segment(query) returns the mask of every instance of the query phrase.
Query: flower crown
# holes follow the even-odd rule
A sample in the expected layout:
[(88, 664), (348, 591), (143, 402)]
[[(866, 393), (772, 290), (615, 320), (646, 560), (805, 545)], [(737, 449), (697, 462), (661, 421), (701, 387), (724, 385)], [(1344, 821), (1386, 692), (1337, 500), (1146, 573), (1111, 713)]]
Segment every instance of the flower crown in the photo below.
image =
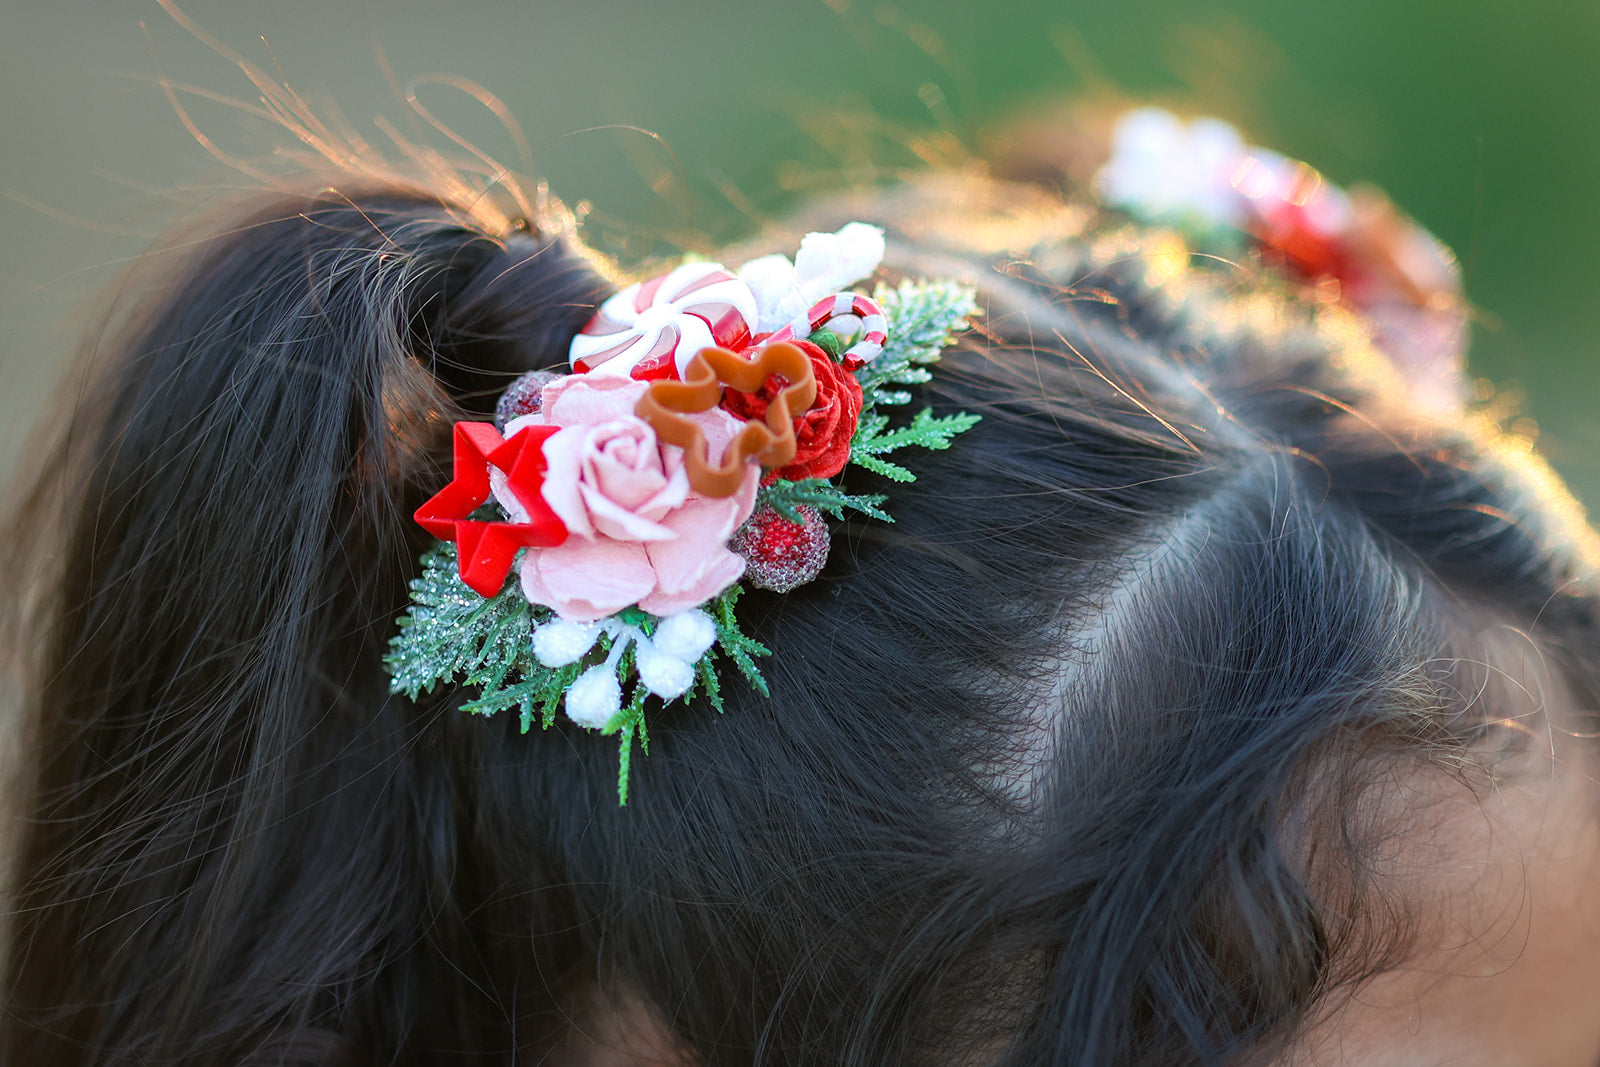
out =
[(895, 428), (887, 409), (910, 403), (910, 391), (976, 310), (973, 291), (949, 282), (908, 282), (867, 296), (841, 289), (874, 273), (885, 249), (881, 230), (853, 222), (836, 233), (807, 235), (792, 262), (780, 255), (761, 257), (732, 272), (715, 263), (689, 262), (609, 297), (570, 344), (571, 373), (531, 372), (502, 395), (494, 423), (458, 422), (453, 429), (453, 480), (416, 511), (416, 520), (439, 540), (427, 553), (386, 660), (393, 691), (416, 697), (454, 680), (479, 690), (462, 708), (484, 716), (516, 708), (523, 729), (552, 726), (559, 708), (577, 725), (620, 738), (618, 802), (626, 803), (633, 741), (648, 751), (647, 704), (704, 697), (722, 711), (720, 668), (728, 662), (764, 695), (768, 691), (756, 660), (770, 651), (741, 631), (733, 607), (746, 586), (786, 593), (818, 576), (830, 551), (826, 514), (840, 519), (848, 509), (888, 522), (883, 494), (850, 494), (838, 484), (847, 467), (858, 466), (897, 482), (915, 481), (912, 471), (885, 456), (911, 446), (942, 450), (978, 416), (920, 414)]
[(1371, 186), (1342, 190), (1309, 166), (1245, 141), (1234, 127), (1216, 118), (1200, 117), (1187, 122), (1161, 108), (1143, 107), (1124, 113), (1114, 125), (1109, 158), (1095, 176), (1096, 191), (1105, 202), (1145, 221), (1176, 227), (1223, 262), (1245, 248), (1290, 279), (1310, 287), (1321, 298), (1347, 303), (1372, 323), (1374, 340), (1417, 385), (1442, 388), (1460, 370), (1466, 337), (1467, 313), (1456, 259), (1444, 244), (1398, 211), (1387, 197)]

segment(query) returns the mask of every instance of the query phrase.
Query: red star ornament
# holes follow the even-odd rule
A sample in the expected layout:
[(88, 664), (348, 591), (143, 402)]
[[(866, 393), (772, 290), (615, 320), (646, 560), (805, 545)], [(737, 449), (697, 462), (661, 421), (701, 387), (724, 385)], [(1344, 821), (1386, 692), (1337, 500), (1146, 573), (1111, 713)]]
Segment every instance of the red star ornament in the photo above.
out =
[[(459, 569), (462, 581), (485, 598), (496, 595), (503, 586), (518, 549), (525, 547), (554, 547), (567, 539), (568, 529), (543, 499), (541, 489), (546, 467), (541, 445), (559, 429), (553, 426), (528, 426), (506, 440), (488, 422), (457, 422), (453, 432), (453, 479), (414, 513), (415, 520), (436, 537), (457, 543)], [(489, 498), (491, 465), (506, 474), (508, 486), (530, 515), (527, 523), (476, 521), (468, 517)]]

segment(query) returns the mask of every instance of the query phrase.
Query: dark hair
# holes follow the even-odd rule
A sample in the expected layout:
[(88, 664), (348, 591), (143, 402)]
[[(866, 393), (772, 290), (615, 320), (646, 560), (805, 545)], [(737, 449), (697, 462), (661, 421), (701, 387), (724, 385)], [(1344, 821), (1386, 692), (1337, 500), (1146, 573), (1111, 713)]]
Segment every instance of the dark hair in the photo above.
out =
[[(379, 184), (267, 200), (201, 244), (117, 347), (18, 523), (35, 546), (28, 817), (14, 877), (3, 1044), (7, 1063), (537, 1062), (562, 1044), (585, 989), (638, 996), (706, 1063), (1215, 1063), (1290, 1034), (1332, 996), (1406, 950), (1411, 916), (1382, 882), (1377, 846), (1394, 831), (1371, 802), (1397, 775), (1470, 766), (1493, 717), (1474, 700), (1472, 618), (1524, 626), (1588, 701), (1600, 696), (1600, 627), (1572, 556), (1584, 535), (1486, 420), (1432, 418), (1391, 393), (1399, 379), (1354, 333), (1235, 279), (1208, 280), (1132, 230), (1065, 231), (1037, 193), (974, 182), (970, 191), (1040, 237), (1026, 260), (984, 246), (983, 226), (933, 233), (915, 187), (850, 211), (890, 227), (897, 267), (976, 279), (988, 313), (919, 399), (984, 417), (954, 448), (919, 459), (916, 484), (890, 486), (897, 524), (843, 523), (823, 578), (788, 595), (747, 594), (740, 616), (769, 648), (770, 700), (731, 685), (724, 716), (700, 701), (658, 713), (625, 809), (615, 803), (615, 743), (566, 725), (523, 737), (512, 720), (460, 714), (461, 692), (413, 703), (389, 693), (380, 660), (425, 538), (408, 515), (445, 476), (450, 421), (491, 412), (496, 392), (523, 370), (561, 365), (569, 338), (611, 288), (568, 237), (534, 226), (505, 233), (427, 191)], [(1255, 326), (1243, 307), (1266, 300), (1274, 322)]]

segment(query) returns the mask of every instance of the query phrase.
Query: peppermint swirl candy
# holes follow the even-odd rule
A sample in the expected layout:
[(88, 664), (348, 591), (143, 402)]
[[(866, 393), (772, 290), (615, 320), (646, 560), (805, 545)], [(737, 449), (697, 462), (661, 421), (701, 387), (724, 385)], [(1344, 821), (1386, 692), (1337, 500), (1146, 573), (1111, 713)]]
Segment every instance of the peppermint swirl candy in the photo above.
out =
[(756, 298), (747, 285), (734, 274), (716, 263), (695, 263), (682, 265), (668, 273), (627, 287), (604, 302), (571, 343), (569, 358), (574, 371), (630, 376), (641, 381), (682, 377), (689, 361), (704, 348), (719, 347), (738, 350), (746, 346), (758, 317)]

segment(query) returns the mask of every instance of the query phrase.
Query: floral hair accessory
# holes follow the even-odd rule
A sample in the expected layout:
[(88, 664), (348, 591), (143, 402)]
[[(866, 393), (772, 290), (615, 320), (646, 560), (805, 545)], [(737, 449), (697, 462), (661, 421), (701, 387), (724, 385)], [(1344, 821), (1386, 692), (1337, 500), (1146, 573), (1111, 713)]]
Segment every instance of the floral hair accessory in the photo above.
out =
[(839, 482), (853, 465), (900, 483), (916, 476), (887, 455), (912, 446), (943, 449), (978, 420), (974, 415), (921, 413), (895, 427), (888, 409), (904, 404), (975, 310), (972, 291), (949, 282), (910, 282), (864, 294), (838, 290), (873, 273), (885, 249), (881, 230), (854, 222), (834, 234), (810, 234), (793, 260), (768, 255), (734, 273), (716, 264), (688, 264), (623, 290), (605, 302), (571, 344), (571, 373), (530, 372), (502, 396), (494, 424), (464, 421), (455, 426), (453, 479), (415, 513), (438, 542), (426, 555), (386, 661), (394, 691), (415, 698), (444, 682), (476, 688), (463, 710), (486, 715), (516, 708), (524, 733), (537, 721), (548, 729), (561, 709), (577, 725), (620, 737), (619, 802), (626, 803), (633, 741), (648, 751), (647, 708), (702, 696), (721, 712), (722, 668), (730, 663), (758, 692), (767, 692), (756, 658), (771, 653), (741, 631), (733, 608), (746, 585), (784, 593), (817, 577), (826, 562), (830, 543), (826, 519), (852, 511), (889, 522), (883, 493), (849, 494)]
[(1242, 244), (1292, 278), (1349, 303), (1373, 323), (1376, 343), (1420, 386), (1436, 386), (1459, 377), (1467, 320), (1458, 267), (1452, 253), (1432, 235), (1402, 215), (1381, 192), (1366, 186), (1344, 191), (1310, 167), (1263, 148), (1247, 145), (1235, 128), (1215, 118), (1182, 119), (1160, 108), (1140, 108), (1124, 114), (1114, 127), (1110, 157), (1094, 179), (1104, 201), (1146, 220), (1174, 226), (1188, 233), (1204, 250), (1228, 256)]

